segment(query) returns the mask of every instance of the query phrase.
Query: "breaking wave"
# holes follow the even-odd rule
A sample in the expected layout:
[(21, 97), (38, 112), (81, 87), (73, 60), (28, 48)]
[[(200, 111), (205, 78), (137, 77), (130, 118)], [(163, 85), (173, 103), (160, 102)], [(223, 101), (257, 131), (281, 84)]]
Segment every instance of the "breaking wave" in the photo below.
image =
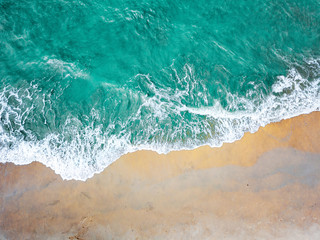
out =
[[(131, 86), (123, 87), (107, 84), (101, 84), (101, 88), (108, 92), (112, 91), (116, 94), (124, 95), (128, 102), (112, 106), (114, 113), (119, 117), (107, 118), (102, 114), (108, 110), (101, 98), (102, 104), (95, 104), (87, 115), (66, 114), (63, 119), (57, 122), (56, 117), (60, 110), (53, 104), (66, 89), (55, 95), (51, 92), (44, 94), (38, 84), (25, 82), (17, 88), (6, 84), (0, 94), (0, 162), (12, 162), (16, 164), (27, 164), (33, 161), (39, 161), (51, 168), (64, 179), (85, 180), (100, 172), (110, 164), (125, 154), (139, 150), (151, 150), (161, 153), (167, 153), (174, 150), (193, 149), (203, 145), (218, 147), (227, 142), (232, 142), (241, 138), (245, 132), (256, 132), (260, 126), (264, 126), (269, 123), (320, 110), (320, 59), (307, 60), (303, 67), (299, 66), (290, 68), (286, 76), (278, 76), (270, 91), (249, 90), (243, 95), (226, 91), (225, 95), (226, 105), (219, 98), (209, 101), (207, 99), (210, 93), (201, 80), (195, 78), (194, 68), (186, 63), (180, 75), (173, 66), (169, 68), (178, 85), (174, 88), (161, 88), (155, 85), (150, 75), (138, 74), (133, 78), (143, 84), (138, 86), (145, 91), (134, 90)], [(86, 75), (75, 66), (62, 62), (46, 60), (47, 64), (53, 64), (57, 67), (66, 65), (67, 72), (62, 71), (68, 78), (72, 74), (76, 77)], [(129, 105), (135, 105), (129, 116), (121, 118), (119, 113), (125, 110)], [(191, 97), (193, 102), (202, 102), (202, 106), (193, 106), (186, 99)]]

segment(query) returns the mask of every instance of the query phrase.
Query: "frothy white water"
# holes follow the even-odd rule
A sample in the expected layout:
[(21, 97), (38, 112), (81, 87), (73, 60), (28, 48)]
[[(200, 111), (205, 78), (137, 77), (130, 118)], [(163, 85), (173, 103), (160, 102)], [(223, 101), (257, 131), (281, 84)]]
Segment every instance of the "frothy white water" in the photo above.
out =
[[(145, 98), (136, 115), (122, 125), (122, 130), (132, 121), (140, 117), (140, 113), (145, 106), (153, 110), (153, 117), (164, 119), (169, 117), (168, 109), (178, 114), (185, 112), (192, 114), (206, 116), (208, 120), (201, 122), (195, 122), (188, 126), (181, 123), (167, 141), (140, 141), (132, 143), (130, 132), (121, 131), (119, 135), (112, 135), (112, 130), (116, 127), (109, 124), (108, 129), (104, 129), (102, 125), (95, 126), (93, 122), (84, 128), (81, 121), (72, 116), (68, 117), (63, 126), (60, 133), (53, 133), (49, 134), (41, 140), (37, 140), (30, 130), (24, 129), (24, 123), (33, 108), (31, 99), (38, 97), (43, 106), (51, 103), (44, 96), (36, 96), (37, 86), (33, 85), (22, 92), (18, 89), (6, 88), (0, 93), (0, 114), (1, 118), (0, 131), (0, 162), (12, 162), (16, 164), (28, 164), (34, 161), (39, 161), (51, 168), (64, 179), (70, 179), (85, 180), (100, 172), (110, 164), (125, 154), (139, 150), (151, 150), (161, 153), (167, 153), (174, 150), (193, 149), (202, 145), (208, 145), (212, 147), (218, 147), (227, 142), (232, 142), (241, 138), (245, 132), (256, 132), (260, 126), (264, 126), (269, 123), (320, 110), (320, 71), (319, 60), (308, 61), (308, 66), (313, 76), (312, 80), (302, 76), (295, 68), (290, 69), (286, 76), (279, 76), (276, 83), (272, 87), (272, 93), (267, 97), (263, 99), (261, 104), (257, 105), (250, 99), (229, 94), (228, 99), (228, 106), (238, 106), (240, 102), (244, 109), (232, 112), (225, 110), (218, 101), (212, 107), (192, 108), (181, 103), (181, 96), (188, 95), (194, 86), (188, 84), (187, 78), (192, 78), (192, 68), (186, 64), (184, 78), (180, 79), (178, 75), (175, 77), (185, 84), (184, 90), (173, 92), (157, 89), (151, 81), (147, 81), (148, 86), (154, 93), (153, 97)], [(191, 137), (184, 142), (173, 140), (181, 133), (178, 131), (190, 131), (191, 136), (199, 136), (205, 132), (206, 141)], [(144, 128), (146, 134), (152, 134), (157, 126), (150, 124)], [(99, 118), (99, 112), (92, 108), (91, 118)], [(26, 137), (22, 138), (13, 131), (18, 125), (19, 132), (23, 132)], [(18, 108), (24, 104), (29, 107)], [(42, 112), (44, 117), (48, 113)], [(143, 76), (148, 79), (148, 75)], [(165, 130), (157, 129), (161, 132)]]

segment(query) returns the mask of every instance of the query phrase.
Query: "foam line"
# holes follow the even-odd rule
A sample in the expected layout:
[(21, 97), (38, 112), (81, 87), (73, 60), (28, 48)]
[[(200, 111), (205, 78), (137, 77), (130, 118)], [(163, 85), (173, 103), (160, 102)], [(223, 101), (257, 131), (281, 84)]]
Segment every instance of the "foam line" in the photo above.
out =
[[(141, 103), (136, 113), (128, 118), (120, 127), (120, 131), (113, 135), (116, 127), (111, 122), (106, 130), (102, 124), (94, 124), (100, 117), (99, 111), (93, 108), (91, 112), (91, 124), (85, 125), (73, 115), (68, 117), (59, 132), (52, 132), (39, 140), (32, 131), (25, 129), (25, 121), (31, 117), (35, 108), (32, 101), (39, 98), (39, 104), (43, 104), (43, 116), (48, 113), (44, 109), (51, 109), (50, 101), (46, 99), (34, 84), (24, 90), (6, 86), (0, 93), (0, 162), (12, 162), (19, 165), (39, 161), (51, 168), (64, 179), (70, 179), (85, 180), (102, 171), (110, 164), (125, 154), (139, 150), (151, 150), (161, 153), (167, 153), (174, 150), (193, 149), (203, 145), (218, 147), (227, 142), (232, 142), (241, 138), (245, 132), (255, 132), (261, 126), (284, 119), (320, 110), (320, 60), (310, 60), (307, 67), (312, 73), (313, 77), (308, 79), (303, 77), (296, 68), (289, 69), (287, 76), (278, 76), (276, 83), (272, 87), (272, 91), (267, 97), (260, 99), (261, 103), (257, 105), (252, 99), (229, 94), (228, 105), (237, 107), (241, 102), (242, 109), (238, 111), (228, 111), (217, 101), (210, 107), (192, 107), (185, 105), (181, 99), (189, 94), (195, 86), (191, 84), (192, 74), (192, 67), (185, 65), (185, 76), (181, 77), (177, 76), (179, 83), (185, 87), (181, 90), (165, 89), (157, 88), (149, 75), (140, 75), (135, 77), (144, 77), (148, 86), (153, 95), (149, 96), (141, 95)], [(170, 118), (170, 114), (175, 114), (180, 117), (179, 124), (172, 128), (168, 125), (159, 126), (156, 121), (165, 122)], [(144, 130), (143, 133), (138, 132), (134, 141), (131, 130), (125, 128), (136, 121), (140, 121)], [(186, 113), (196, 117), (205, 116), (207, 120), (201, 121), (190, 120), (192, 122), (180, 121)], [(154, 109), (142, 120), (141, 114), (146, 109)], [(153, 136), (150, 140), (147, 136)], [(191, 136), (184, 139), (183, 136)]]

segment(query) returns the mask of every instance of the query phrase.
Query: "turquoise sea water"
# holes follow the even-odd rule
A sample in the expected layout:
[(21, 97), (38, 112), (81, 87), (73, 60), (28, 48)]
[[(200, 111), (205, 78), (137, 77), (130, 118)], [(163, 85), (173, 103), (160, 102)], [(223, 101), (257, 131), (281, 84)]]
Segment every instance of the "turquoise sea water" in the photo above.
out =
[(192, 1), (188, 0), (89, 0), (0, 0), (0, 162), (28, 163), (37, 160), (52, 168), (65, 179), (85, 179), (100, 171), (124, 154), (141, 149), (151, 149), (163, 154), (173, 150), (190, 149), (203, 145), (217, 147), (226, 142), (231, 142), (241, 138), (245, 132), (252, 132), (269, 123), (320, 109), (320, 2), (316, 0), (257, 0), (253, 1), (205, 0)]

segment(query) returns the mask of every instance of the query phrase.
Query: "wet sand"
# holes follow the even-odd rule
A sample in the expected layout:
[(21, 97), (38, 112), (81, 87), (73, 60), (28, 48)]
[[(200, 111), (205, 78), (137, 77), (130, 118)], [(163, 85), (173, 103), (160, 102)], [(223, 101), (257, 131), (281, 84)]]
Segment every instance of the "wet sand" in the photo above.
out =
[(0, 240), (5, 239), (320, 239), (320, 138), (320, 111), (268, 125), (254, 134), (248, 133), (239, 141), (225, 144), (220, 148), (203, 147), (190, 151), (173, 152), (166, 155), (160, 155), (150, 151), (140, 151), (122, 157), (102, 172), (85, 182), (77, 181), (64, 181), (50, 169), (39, 163), (34, 163), (24, 166), (16, 166), (12, 164), (0, 164)]

